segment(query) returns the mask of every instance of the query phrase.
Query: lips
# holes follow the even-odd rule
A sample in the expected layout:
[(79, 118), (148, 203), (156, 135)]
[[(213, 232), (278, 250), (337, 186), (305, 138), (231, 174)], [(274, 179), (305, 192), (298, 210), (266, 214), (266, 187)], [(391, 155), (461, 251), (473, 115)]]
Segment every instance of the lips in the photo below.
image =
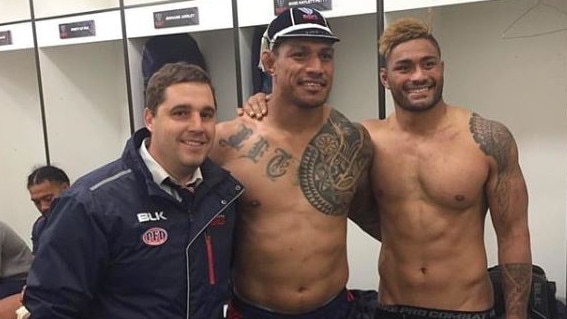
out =
[(192, 146), (200, 146), (206, 144), (206, 142), (196, 141), (187, 141), (183, 142), (184, 144)]
[(325, 87), (326, 87), (326, 82), (321, 80), (302, 80), (304, 81), (300, 81), (300, 85), (310, 90), (319, 90)]
[(406, 92), (409, 94), (407, 95), (419, 97), (427, 94), (432, 89), (432, 85), (426, 85), (428, 86), (423, 86), (406, 88)]

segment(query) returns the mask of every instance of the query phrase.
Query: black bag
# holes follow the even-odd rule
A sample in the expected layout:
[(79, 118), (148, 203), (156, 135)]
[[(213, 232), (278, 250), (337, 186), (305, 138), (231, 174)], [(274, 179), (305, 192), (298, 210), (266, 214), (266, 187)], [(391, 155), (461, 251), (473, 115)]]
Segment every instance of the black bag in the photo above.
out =
[(180, 34), (174, 34), (154, 36), (149, 39), (144, 45), (142, 53), (142, 70), (144, 81), (144, 88), (146, 88), (150, 77), (166, 63), (186, 62), (189, 64), (194, 64), (200, 66), (203, 70), (207, 71), (205, 60), (200, 50), (196, 40), (190, 35), (185, 32)]
[[(532, 281), (528, 307), (528, 317), (536, 319), (558, 319), (557, 306), (557, 301), (555, 296), (556, 292), (556, 283), (552, 281), (547, 280), (544, 270), (539, 266), (533, 264), (532, 269)], [(500, 266), (492, 266), (488, 271), (494, 288), (495, 308), (497, 314), (504, 314), (504, 297), (501, 282), (501, 271)]]

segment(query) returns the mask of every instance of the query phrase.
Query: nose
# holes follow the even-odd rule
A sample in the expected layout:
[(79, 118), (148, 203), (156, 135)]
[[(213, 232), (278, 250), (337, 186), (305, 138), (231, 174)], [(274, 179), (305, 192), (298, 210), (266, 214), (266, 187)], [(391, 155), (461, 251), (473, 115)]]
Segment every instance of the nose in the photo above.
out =
[(191, 131), (203, 131), (203, 121), (199, 112), (191, 112), (191, 114), (188, 120), (188, 129)]
[(418, 66), (417, 65), (411, 75), (411, 80), (415, 82), (417, 82), (426, 81), (427, 79), (426, 73), (424, 69), (422, 67)]
[(40, 212), (43, 214), (47, 213), (49, 211), (51, 203), (51, 201), (47, 201), (43, 200), (45, 201), (41, 201), (38, 208), (39, 208)]
[(312, 57), (307, 63), (307, 71), (310, 72), (318, 74), (321, 74), (323, 69), (322, 66), (323, 64), (320, 58), (318, 57)]

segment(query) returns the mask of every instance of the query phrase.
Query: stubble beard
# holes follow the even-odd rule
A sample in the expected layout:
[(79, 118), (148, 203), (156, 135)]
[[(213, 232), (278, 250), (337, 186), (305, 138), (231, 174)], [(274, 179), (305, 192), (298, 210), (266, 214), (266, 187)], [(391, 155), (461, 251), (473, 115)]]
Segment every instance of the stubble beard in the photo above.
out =
[(434, 83), (435, 90), (430, 102), (426, 104), (418, 103), (413, 103), (408, 100), (403, 94), (401, 90), (394, 92), (392, 90), (392, 97), (396, 105), (402, 109), (410, 112), (414, 112), (418, 113), (427, 111), (431, 109), (441, 101), (443, 94), (443, 79)]

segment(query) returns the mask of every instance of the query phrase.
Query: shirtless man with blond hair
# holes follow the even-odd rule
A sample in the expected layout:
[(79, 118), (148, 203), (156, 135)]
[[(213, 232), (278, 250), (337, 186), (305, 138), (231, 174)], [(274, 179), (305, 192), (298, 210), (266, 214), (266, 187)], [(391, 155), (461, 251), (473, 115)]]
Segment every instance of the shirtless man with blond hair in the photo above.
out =
[(273, 92), (269, 105), (272, 114), (264, 122), (242, 117), (217, 125), (216, 142), (210, 157), (233, 174), (247, 188), (239, 205), (239, 216), (233, 273), (234, 295), (228, 310), (228, 318), (347, 318), (352, 312), (352, 299), (345, 287), (348, 277), (346, 244), (347, 216), (352, 207), (357, 189), (365, 190), (370, 195), (368, 174), (372, 153), (371, 140), (361, 125), (353, 124), (326, 103), (333, 82), (334, 60), (334, 43), (339, 40), (331, 31), (324, 17), (316, 10), (305, 8), (293, 8), (282, 13), (270, 24), (266, 36), (270, 46), (262, 52), (262, 60), (267, 72), (272, 76)]
[(377, 318), (463, 318), (487, 318), (493, 315), (494, 302), (492, 285), (487, 270), (487, 259), (484, 240), (485, 219), (488, 210), (495, 230), (498, 244), (498, 261), (501, 266), (506, 318), (526, 318), (531, 276), (531, 257), (527, 210), (528, 198), (525, 182), (518, 161), (517, 146), (509, 130), (501, 123), (489, 120), (464, 108), (446, 104), (442, 98), (444, 65), (439, 46), (427, 25), (416, 19), (407, 18), (396, 21), (387, 28), (380, 39), (380, 51), (386, 64), (380, 71), (380, 79), (385, 88), (389, 89), (393, 98), (395, 110), (386, 120), (369, 120), (363, 122), (374, 142), (374, 160), (372, 168), (372, 186), (380, 215), (382, 247), (379, 258), (379, 310)]

